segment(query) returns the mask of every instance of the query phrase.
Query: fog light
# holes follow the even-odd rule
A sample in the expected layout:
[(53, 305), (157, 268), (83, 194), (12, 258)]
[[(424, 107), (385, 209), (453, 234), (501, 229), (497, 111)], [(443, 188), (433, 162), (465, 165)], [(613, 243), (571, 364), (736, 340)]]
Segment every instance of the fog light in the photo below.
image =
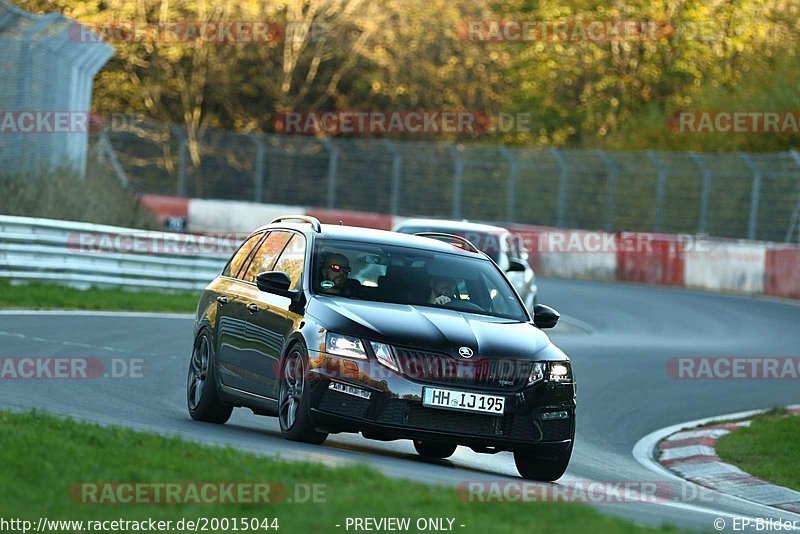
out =
[(554, 412), (546, 412), (541, 414), (541, 420), (550, 420), (565, 419), (569, 418), (569, 413), (566, 411), (558, 411)]
[(371, 395), (371, 392), (346, 384), (332, 381), (329, 385), (328, 389), (351, 395), (365, 399), (370, 399)]

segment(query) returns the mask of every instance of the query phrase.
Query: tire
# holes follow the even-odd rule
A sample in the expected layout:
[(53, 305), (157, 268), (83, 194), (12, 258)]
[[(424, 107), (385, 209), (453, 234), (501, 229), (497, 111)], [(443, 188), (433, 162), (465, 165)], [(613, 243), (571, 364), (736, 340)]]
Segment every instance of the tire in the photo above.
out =
[(291, 347), (281, 366), (281, 370), (279, 394), (279, 422), (282, 435), (288, 440), (314, 444), (322, 444), (328, 437), (328, 433), (318, 432), (312, 423), (309, 410), (310, 389), (308, 379), (308, 369), (307, 352), (302, 344), (298, 343)]
[(514, 452), (514, 459), (518, 471), (523, 478), (531, 480), (547, 482), (552, 482), (559, 479), (565, 473), (571, 457), (572, 447), (554, 458), (544, 458), (535, 456), (535, 454), (528, 450), (518, 450)]
[(195, 420), (219, 424), (223, 424), (228, 421), (234, 408), (221, 400), (217, 387), (215, 356), (213, 346), (207, 330), (202, 330), (195, 341), (189, 366), (187, 385), (187, 406), (191, 417)]
[(428, 458), (443, 459), (451, 456), (455, 451), (458, 445), (438, 442), (424, 441), (414, 440), (413, 442), (416, 450), (419, 455)]

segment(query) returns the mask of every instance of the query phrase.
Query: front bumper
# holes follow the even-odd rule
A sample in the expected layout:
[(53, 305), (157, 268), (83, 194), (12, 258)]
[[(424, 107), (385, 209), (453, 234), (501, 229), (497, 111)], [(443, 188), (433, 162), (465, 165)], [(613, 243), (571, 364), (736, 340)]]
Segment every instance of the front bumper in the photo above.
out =
[[(366, 437), (378, 439), (416, 439), (448, 442), (480, 449), (510, 450), (533, 446), (558, 452), (565, 450), (572, 444), (575, 432), (575, 403), (574, 384), (542, 381), (520, 390), (510, 391), (490, 391), (451, 384), (425, 384), (414, 381), (371, 360), (365, 361), (354, 360), (311, 351), (310, 402), (313, 420), (318, 427), (330, 432), (362, 432)], [(504, 415), (499, 416), (426, 407), (421, 404), (423, 387), (430, 386), (448, 389), (505, 396), (506, 400)], [(332, 381), (353, 386), (369, 393), (369, 398), (328, 388)], [(554, 411), (567, 411), (567, 418), (543, 420), (541, 414)]]

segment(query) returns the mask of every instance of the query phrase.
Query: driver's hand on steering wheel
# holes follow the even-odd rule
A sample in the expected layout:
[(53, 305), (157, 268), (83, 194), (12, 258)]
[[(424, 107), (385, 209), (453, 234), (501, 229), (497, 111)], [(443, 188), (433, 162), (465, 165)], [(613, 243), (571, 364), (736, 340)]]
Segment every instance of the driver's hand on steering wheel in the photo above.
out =
[(444, 305), (452, 301), (453, 300), (449, 297), (444, 295), (440, 295), (433, 300), (433, 304), (440, 305)]

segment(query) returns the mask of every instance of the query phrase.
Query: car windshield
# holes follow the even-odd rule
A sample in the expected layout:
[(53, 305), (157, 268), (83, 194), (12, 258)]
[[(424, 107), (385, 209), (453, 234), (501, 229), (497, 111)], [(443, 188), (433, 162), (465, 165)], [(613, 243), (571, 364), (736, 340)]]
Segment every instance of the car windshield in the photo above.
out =
[(312, 288), (315, 293), (341, 296), (353, 299), (399, 304), (436, 307), (520, 321), (528, 320), (520, 301), (507, 281), (492, 263), (483, 258), (393, 245), (327, 240), (318, 240), (314, 247)]

